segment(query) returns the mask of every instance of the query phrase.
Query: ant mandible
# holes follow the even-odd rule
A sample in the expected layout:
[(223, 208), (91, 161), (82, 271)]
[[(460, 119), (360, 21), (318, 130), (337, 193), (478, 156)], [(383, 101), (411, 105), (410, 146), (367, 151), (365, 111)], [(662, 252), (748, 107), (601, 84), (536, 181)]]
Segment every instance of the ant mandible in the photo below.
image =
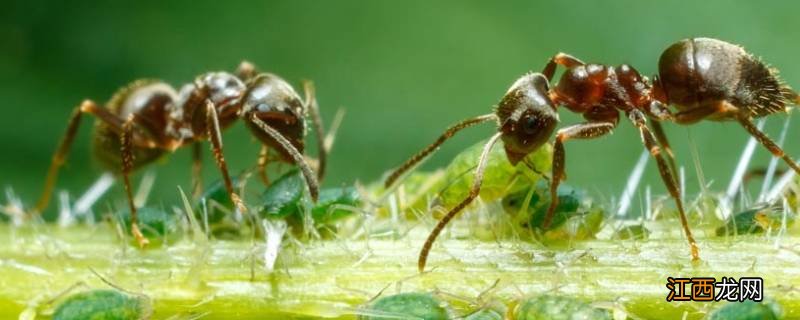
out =
[[(73, 112), (64, 135), (52, 159), (42, 194), (32, 212), (39, 215), (47, 206), (60, 168), (66, 159), (84, 113), (94, 115), (98, 120), (93, 133), (94, 155), (106, 168), (122, 175), (131, 214), (131, 232), (141, 248), (149, 242), (142, 234), (137, 225), (137, 211), (133, 200), (129, 175), (134, 171), (153, 162), (162, 156), (189, 144), (193, 145), (193, 177), (198, 180), (201, 160), (201, 142), (208, 140), (228, 193), (240, 212), (247, 212), (246, 208), (234, 189), (223, 154), (222, 130), (230, 126), (237, 118), (241, 118), (253, 134), (263, 143), (258, 166), (264, 177), (268, 147), (278, 151), (278, 161), (292, 163), (300, 167), (313, 201), (318, 199), (318, 180), (323, 176), (327, 151), (323, 146), (322, 127), (312, 82), (304, 82), (305, 99), (301, 99), (293, 87), (280, 77), (267, 73), (258, 73), (252, 64), (245, 61), (240, 64), (236, 75), (226, 72), (211, 72), (200, 76), (192, 83), (186, 85), (178, 92), (166, 83), (156, 80), (138, 80), (119, 90), (103, 108), (91, 100), (84, 100)], [(318, 140), (319, 164), (318, 175), (315, 176), (303, 157), (306, 128), (305, 117), (310, 114)]]
[[(557, 106), (562, 105), (572, 112), (582, 114), (586, 122), (559, 129), (556, 134), (550, 183), (551, 202), (541, 228), (548, 228), (558, 203), (557, 190), (561, 180), (565, 179), (565, 159), (564, 142), (571, 139), (592, 139), (611, 133), (619, 121), (619, 113), (623, 112), (639, 131), (643, 144), (656, 160), (661, 177), (678, 209), (682, 226), (690, 246), (693, 260), (699, 260), (699, 250), (689, 227), (675, 174), (675, 159), (659, 121), (673, 121), (680, 124), (689, 124), (705, 119), (718, 121), (735, 120), (776, 156), (781, 158), (800, 174), (800, 167), (777, 145), (752, 123), (751, 119), (786, 110), (786, 104), (799, 102), (798, 95), (779, 80), (775, 72), (740, 47), (720, 40), (705, 38), (680, 40), (664, 51), (659, 62), (659, 76), (655, 77), (653, 85), (629, 65), (611, 66), (585, 63), (575, 57), (560, 53), (551, 58), (541, 73), (527, 74), (516, 81), (502, 98), (494, 113), (465, 120), (451, 127), (433, 143), (415, 155), (390, 174), (385, 183), (388, 188), (404, 173), (429, 155), (457, 132), (473, 125), (493, 120), (498, 123), (498, 131), (485, 145), (475, 172), (475, 177), (468, 196), (445, 215), (430, 233), (420, 253), (418, 264), (420, 271), (424, 269), (431, 246), (448, 222), (474, 200), (479, 194), (488, 153), (498, 139), (502, 139), (507, 159), (515, 165), (546, 142), (552, 134), (559, 120)], [(567, 68), (554, 88), (548, 88), (558, 64)], [(653, 120), (654, 133), (647, 125), (648, 118)], [(668, 108), (672, 104), (679, 112), (674, 114)], [(662, 149), (669, 155), (666, 160), (662, 153)]]

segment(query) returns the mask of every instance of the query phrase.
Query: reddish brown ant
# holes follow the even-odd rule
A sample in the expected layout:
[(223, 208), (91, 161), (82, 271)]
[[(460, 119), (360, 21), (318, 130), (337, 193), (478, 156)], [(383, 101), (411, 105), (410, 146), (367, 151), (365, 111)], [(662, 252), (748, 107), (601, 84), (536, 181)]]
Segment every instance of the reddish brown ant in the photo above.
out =
[(318, 138), (322, 136), (322, 126), (312, 84), (305, 81), (305, 100), (301, 99), (292, 86), (278, 76), (267, 73), (257, 73), (253, 65), (243, 61), (236, 75), (225, 72), (206, 73), (177, 92), (168, 84), (157, 80), (138, 80), (119, 90), (103, 108), (90, 100), (85, 100), (74, 110), (65, 133), (54, 155), (46, 178), (43, 192), (34, 209), (34, 213), (40, 213), (47, 207), (60, 167), (65, 161), (84, 113), (95, 115), (98, 119), (93, 135), (94, 154), (108, 169), (122, 174), (131, 214), (131, 232), (141, 247), (149, 242), (138, 229), (136, 209), (132, 195), (129, 176), (131, 172), (153, 162), (162, 156), (190, 144), (194, 146), (194, 178), (199, 179), (202, 141), (210, 141), (216, 163), (222, 174), (227, 191), (239, 210), (246, 213), (246, 208), (234, 189), (223, 154), (221, 131), (231, 125), (237, 118), (241, 118), (256, 137), (263, 143), (259, 164), (262, 174), (267, 163), (265, 157), (268, 146), (280, 154), (277, 160), (298, 165), (303, 173), (312, 199), (316, 202), (318, 193), (318, 181), (324, 173), (326, 154), (322, 139), (318, 139), (319, 164), (318, 175), (314, 175), (303, 157), (306, 128), (306, 117), (309, 112)]
[[(586, 122), (560, 129), (556, 133), (550, 190), (551, 202), (541, 228), (548, 228), (558, 202), (557, 191), (559, 184), (565, 177), (565, 153), (563, 143), (571, 139), (592, 139), (608, 134), (617, 126), (621, 110), (639, 131), (644, 145), (656, 160), (661, 177), (677, 206), (683, 228), (690, 246), (693, 260), (699, 259), (699, 252), (686, 218), (675, 173), (674, 156), (659, 121), (671, 120), (680, 124), (689, 124), (705, 119), (718, 121), (735, 120), (776, 156), (782, 158), (799, 174), (800, 167), (763, 133), (753, 125), (752, 119), (785, 110), (788, 103), (798, 104), (798, 95), (779, 80), (775, 72), (738, 46), (714, 39), (697, 38), (678, 41), (663, 52), (659, 62), (659, 74), (652, 85), (633, 68), (627, 65), (613, 66), (586, 63), (569, 55), (560, 53), (551, 58), (541, 73), (528, 74), (517, 80), (503, 97), (494, 113), (465, 120), (448, 129), (439, 139), (404, 163), (391, 174), (385, 182), (388, 189), (401, 175), (426, 157), (457, 132), (472, 125), (492, 120), (498, 122), (498, 131), (486, 144), (476, 169), (474, 182), (467, 197), (447, 213), (431, 232), (419, 254), (419, 270), (424, 270), (429, 251), (436, 238), (449, 221), (475, 199), (479, 194), (488, 152), (498, 139), (503, 139), (507, 159), (515, 165), (549, 139), (559, 121), (557, 106), (562, 105), (571, 111), (582, 114)], [(553, 89), (548, 88), (558, 64), (567, 68)], [(655, 135), (647, 126), (647, 118), (654, 120)], [(674, 105), (679, 112), (672, 115), (667, 105)], [(661, 154), (662, 147), (667, 152), (668, 160)]]

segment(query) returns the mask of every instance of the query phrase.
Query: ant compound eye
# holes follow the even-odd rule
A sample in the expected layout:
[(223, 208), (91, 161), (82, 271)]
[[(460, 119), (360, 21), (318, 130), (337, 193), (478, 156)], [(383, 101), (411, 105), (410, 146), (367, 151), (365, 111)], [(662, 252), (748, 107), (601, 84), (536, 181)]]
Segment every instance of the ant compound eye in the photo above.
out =
[(531, 135), (535, 134), (539, 131), (541, 127), (541, 123), (540, 122), (537, 118), (536, 116), (529, 116), (524, 119), (523, 119), (522, 123), (523, 131), (527, 134)]

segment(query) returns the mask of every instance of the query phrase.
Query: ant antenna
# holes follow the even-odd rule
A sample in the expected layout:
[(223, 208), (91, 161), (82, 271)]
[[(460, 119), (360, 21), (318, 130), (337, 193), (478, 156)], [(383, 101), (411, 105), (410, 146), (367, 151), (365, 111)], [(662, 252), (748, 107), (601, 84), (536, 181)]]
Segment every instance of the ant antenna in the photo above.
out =
[(418, 263), (418, 268), (420, 272), (424, 271), (428, 255), (431, 248), (436, 239), (446, 225), (460, 212), (476, 198), (479, 194), (490, 150), (502, 135), (502, 132), (498, 132), (491, 137), (484, 147), (482, 151), (478, 165), (475, 174), (473, 184), (467, 197), (452, 209), (442, 218), (429, 235), (420, 253)]
[(497, 119), (496, 115), (492, 113), (464, 120), (450, 127), (434, 142), (412, 157), (392, 172), (385, 182), (386, 189), (393, 185), (403, 174), (423, 160), (450, 138), (463, 129), (488, 121)]
[(319, 184), (317, 179), (308, 165), (305, 161), (303, 155), (281, 134), (275, 129), (271, 127), (260, 119), (254, 113), (250, 118), (250, 120), (277, 142), (286, 150), (293, 159), (295, 163), (301, 170), (306, 181), (312, 199), (315, 203), (318, 199), (319, 189)]

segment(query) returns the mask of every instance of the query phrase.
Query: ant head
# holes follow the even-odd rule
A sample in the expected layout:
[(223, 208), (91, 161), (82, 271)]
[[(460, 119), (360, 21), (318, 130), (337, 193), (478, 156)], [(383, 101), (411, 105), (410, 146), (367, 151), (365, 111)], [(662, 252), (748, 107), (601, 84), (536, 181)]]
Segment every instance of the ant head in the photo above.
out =
[[(304, 137), (306, 132), (305, 119), (307, 111), (304, 103), (291, 85), (283, 79), (274, 74), (262, 73), (248, 81), (248, 88), (243, 98), (240, 111), (246, 119), (254, 117), (276, 130), (293, 145), (295, 149), (302, 153), (304, 149)], [(246, 124), (259, 140), (280, 152), (288, 162), (291, 158), (285, 147), (279, 144), (271, 137), (263, 132), (261, 128), (251, 120), (246, 120)]]
[(515, 165), (527, 155), (535, 151), (550, 138), (559, 120), (555, 106), (549, 96), (548, 80), (540, 73), (531, 73), (520, 78), (512, 85), (500, 102), (496, 111), (500, 123), (505, 150), (508, 160)]

